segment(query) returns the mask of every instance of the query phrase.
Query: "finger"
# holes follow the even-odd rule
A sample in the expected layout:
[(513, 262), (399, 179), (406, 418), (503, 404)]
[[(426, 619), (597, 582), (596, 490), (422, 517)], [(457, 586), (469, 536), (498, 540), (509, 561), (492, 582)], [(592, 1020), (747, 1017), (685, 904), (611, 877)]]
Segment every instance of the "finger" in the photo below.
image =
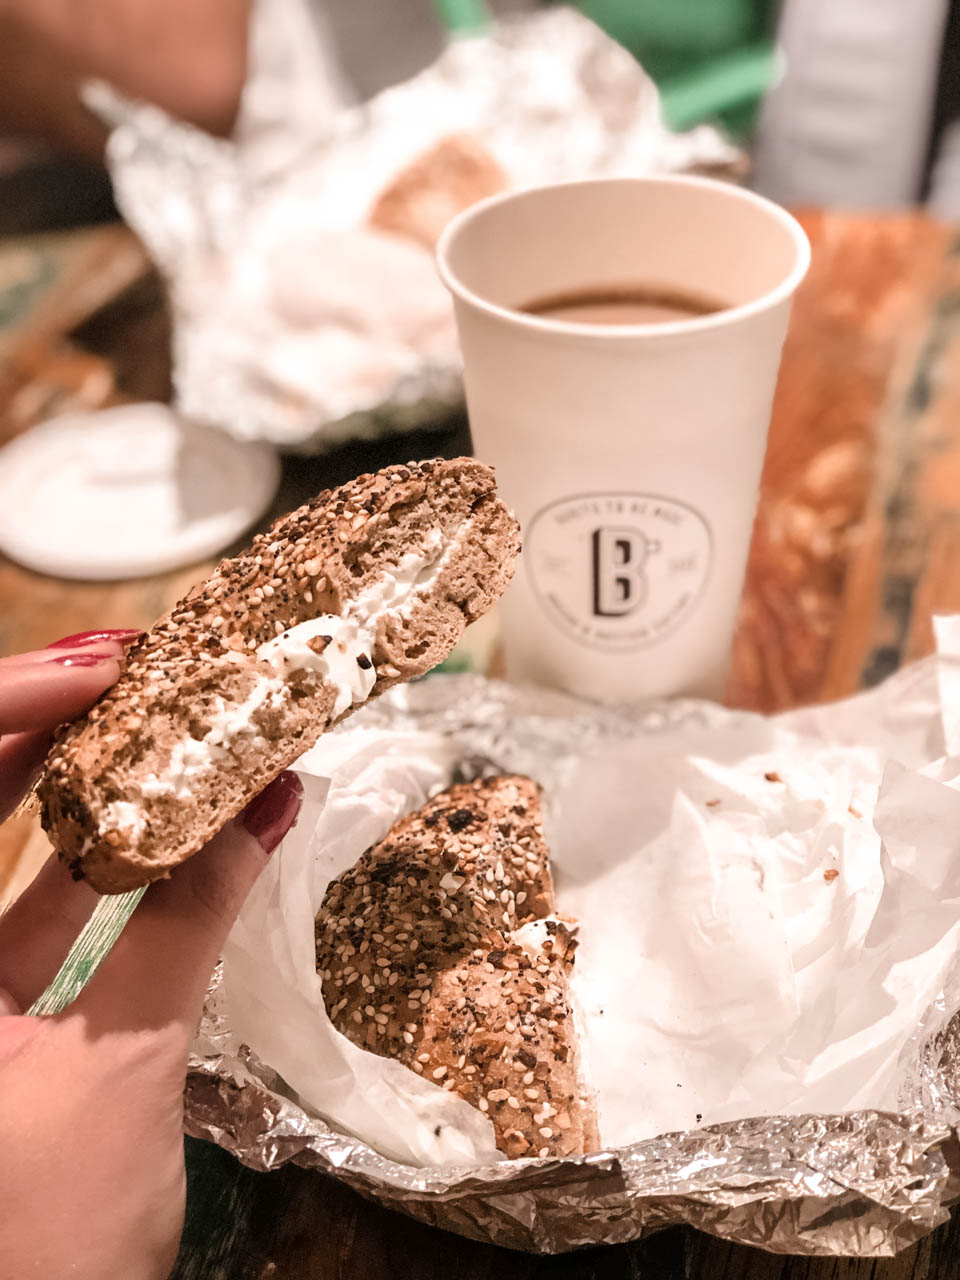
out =
[(48, 647), (67, 649), (74, 649), (101, 644), (107, 642), (128, 646), (143, 638), (146, 634), (142, 629), (134, 628), (114, 628), (74, 633), (51, 642)]
[(97, 893), (86, 883), (74, 881), (65, 865), (54, 855), (49, 858), (33, 881), (0, 919), (0, 992), (4, 989), (20, 1009), (28, 1009), (55, 977), (75, 939), (89, 918), (98, 899)]
[(0, 734), (51, 729), (84, 713), (118, 678), (120, 667), (118, 657), (92, 653), (68, 654), (30, 664), (0, 666)]
[(5, 735), (0, 740), (0, 824), (13, 813), (20, 801), (36, 780), (41, 770), (52, 740), (52, 735), (46, 731)]
[(10, 666), (21, 666), (46, 661), (67, 651), (75, 653), (101, 653), (111, 656), (120, 657), (126, 648), (146, 633), (133, 629), (116, 629), (77, 633), (51, 642), (45, 647), (0, 658), (0, 669)]
[(170, 879), (150, 887), (98, 972), (66, 1013), (83, 1015), (93, 1035), (104, 1031), (133, 1030), (180, 1024), (185, 1047), (196, 1026), (211, 973), (239, 909), (268, 858), (298, 818), (303, 792), (302, 784), (294, 773), (285, 772), (266, 788), (237, 819), (229, 823), (203, 850), (174, 871)]

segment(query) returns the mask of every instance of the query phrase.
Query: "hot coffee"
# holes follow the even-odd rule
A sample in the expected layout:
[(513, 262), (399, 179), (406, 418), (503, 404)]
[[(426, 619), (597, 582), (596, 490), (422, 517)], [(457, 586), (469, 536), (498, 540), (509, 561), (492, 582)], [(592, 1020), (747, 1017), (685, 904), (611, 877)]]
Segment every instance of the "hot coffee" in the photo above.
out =
[(668, 323), (709, 315), (727, 309), (727, 304), (712, 298), (683, 290), (660, 286), (626, 285), (619, 286), (607, 285), (574, 289), (533, 300), (517, 308), (524, 313), (556, 321), (583, 324), (620, 326)]

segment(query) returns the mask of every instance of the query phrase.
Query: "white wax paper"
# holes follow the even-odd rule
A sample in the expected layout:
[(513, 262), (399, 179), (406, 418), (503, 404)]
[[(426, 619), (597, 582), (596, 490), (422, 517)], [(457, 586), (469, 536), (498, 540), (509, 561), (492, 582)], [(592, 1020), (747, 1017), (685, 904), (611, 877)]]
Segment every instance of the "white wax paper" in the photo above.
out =
[(304, 1104), (387, 1155), (416, 1163), (485, 1162), (494, 1157), (488, 1124), (480, 1115), (406, 1069), (350, 1045), (327, 1021), (314, 968), (313, 918), (328, 883), (429, 793), (448, 784), (455, 771), (520, 770), (543, 782), (560, 909), (578, 917), (581, 943), (574, 973), (589, 1081), (596, 1090), (602, 1142), (611, 1148), (673, 1130), (743, 1117), (897, 1107), (915, 1102), (918, 1048), (955, 1011), (960, 994), (960, 755), (953, 757), (960, 727), (960, 618), (937, 620), (939, 656), (906, 669), (878, 689), (839, 704), (767, 718), (694, 703), (666, 703), (623, 717), (545, 691), (516, 689), (470, 677), (437, 676), (369, 706), (297, 763), (308, 790), (302, 818), (255, 888), (226, 948), (222, 990), (234, 1035), (283, 1078)]

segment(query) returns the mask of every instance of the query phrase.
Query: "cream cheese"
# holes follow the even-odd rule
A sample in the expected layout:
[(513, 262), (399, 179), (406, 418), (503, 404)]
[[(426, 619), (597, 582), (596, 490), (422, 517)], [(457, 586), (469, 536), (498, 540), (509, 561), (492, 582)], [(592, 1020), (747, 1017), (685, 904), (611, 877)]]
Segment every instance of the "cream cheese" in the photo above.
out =
[[(404, 614), (418, 595), (432, 587), (446, 560), (449, 550), (444, 551), (442, 534), (435, 528), (428, 537), (424, 552), (407, 554), (357, 598), (347, 602), (342, 615), (324, 615), (301, 623), (260, 646), (256, 656), (285, 672), (307, 669), (316, 670), (338, 688), (333, 715), (338, 716), (367, 699), (377, 679), (372, 659), (377, 622), (386, 613)], [(329, 637), (329, 642), (320, 653), (312, 649), (307, 642), (320, 637)]]
[(125, 801), (117, 801), (105, 806), (101, 814), (101, 829), (105, 831), (113, 830), (132, 833), (134, 840), (139, 837), (143, 829), (143, 819), (139, 806), (133, 803)]
[[(336, 685), (337, 693), (333, 711), (338, 717), (352, 706), (364, 702), (369, 695), (377, 679), (370, 654), (372, 639), (355, 619), (336, 615), (323, 615), (317, 618), (301, 623), (261, 646), (257, 652), (258, 658), (286, 672), (301, 670), (315, 670)], [(310, 647), (309, 641), (322, 638), (328, 641), (322, 651)]]
[(511, 941), (520, 946), (532, 960), (538, 959), (543, 953), (547, 939), (554, 936), (560, 923), (555, 917), (550, 916), (530, 921), (513, 932), (510, 936)]
[(230, 744), (234, 738), (251, 727), (252, 713), (277, 699), (283, 687), (282, 679), (276, 677), (260, 681), (240, 705), (227, 705), (221, 702), (203, 739), (188, 737), (175, 744), (162, 777), (152, 776), (142, 781), (138, 787), (146, 799), (168, 794), (182, 799), (189, 795), (195, 778), (210, 768), (228, 752)]
[[(447, 543), (438, 529), (428, 534), (423, 551), (405, 554), (394, 567), (389, 568), (357, 598), (347, 602), (341, 615), (322, 615), (299, 624), (259, 646), (256, 655), (261, 664), (268, 664), (274, 674), (263, 676), (241, 705), (219, 704), (203, 739), (187, 738), (176, 744), (162, 776), (153, 776), (140, 783), (141, 794), (148, 799), (167, 794), (182, 798), (190, 795), (195, 779), (216, 765), (228, 753), (235, 738), (252, 730), (254, 713), (281, 697), (287, 677), (296, 670), (313, 670), (335, 686), (334, 718), (367, 700), (378, 678), (372, 658), (378, 620), (386, 614), (405, 615), (419, 596), (432, 588), (456, 543)], [(326, 644), (311, 647), (309, 642), (321, 637), (328, 638)]]

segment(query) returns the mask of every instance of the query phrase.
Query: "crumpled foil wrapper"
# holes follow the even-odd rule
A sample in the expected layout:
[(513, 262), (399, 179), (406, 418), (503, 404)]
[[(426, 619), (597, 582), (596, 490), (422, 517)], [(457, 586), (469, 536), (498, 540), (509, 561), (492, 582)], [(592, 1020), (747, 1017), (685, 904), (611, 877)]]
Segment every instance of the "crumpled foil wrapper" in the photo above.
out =
[[(191, 1062), (185, 1102), (187, 1132), (216, 1142), (255, 1170), (271, 1170), (289, 1161), (333, 1175), (366, 1196), (424, 1222), (479, 1240), (523, 1250), (549, 1252), (627, 1241), (682, 1223), (734, 1241), (777, 1252), (816, 1255), (888, 1256), (906, 1247), (946, 1220), (950, 1204), (960, 1198), (960, 1014), (960, 986), (955, 965), (951, 981), (904, 1050), (899, 1111), (862, 1110), (833, 1114), (754, 1117), (660, 1136), (575, 1159), (509, 1161), (477, 1168), (418, 1168), (392, 1162), (356, 1139), (338, 1132), (300, 1106), (275, 1073), (233, 1042), (215, 977)], [(451, 733), (465, 747), (457, 775), (463, 779), (515, 768), (534, 751), (541, 760), (547, 793), (560, 782), (572, 742), (581, 754), (644, 734), (661, 735), (687, 723), (703, 728), (733, 714), (706, 704), (673, 702), (630, 714), (601, 710), (542, 690), (530, 691), (470, 676), (446, 676), (395, 691), (363, 711), (364, 726)], [(883, 686), (884, 714), (896, 730), (909, 714), (918, 670), (929, 689), (944, 673), (921, 663)], [(829, 708), (794, 715), (822, 716)]]
[(441, 424), (462, 407), (462, 384), (452, 309), (426, 245), (370, 226), (372, 206), (404, 171), (450, 138), (465, 136), (483, 148), (511, 189), (581, 178), (687, 170), (733, 174), (742, 170), (742, 155), (709, 126), (674, 135), (663, 126), (656, 88), (631, 55), (580, 14), (562, 8), (506, 20), (488, 34), (454, 41), (431, 68), (361, 105), (350, 105), (339, 86), (334, 52), (305, 0), (258, 0), (252, 19), (249, 76), (234, 137), (227, 141), (213, 138), (146, 104), (128, 102), (103, 83), (87, 85), (86, 100), (112, 127), (107, 156), (118, 204), (170, 284), (174, 324), (174, 382), (178, 409), (199, 421), (301, 453), (321, 452), (348, 439), (369, 438)]

